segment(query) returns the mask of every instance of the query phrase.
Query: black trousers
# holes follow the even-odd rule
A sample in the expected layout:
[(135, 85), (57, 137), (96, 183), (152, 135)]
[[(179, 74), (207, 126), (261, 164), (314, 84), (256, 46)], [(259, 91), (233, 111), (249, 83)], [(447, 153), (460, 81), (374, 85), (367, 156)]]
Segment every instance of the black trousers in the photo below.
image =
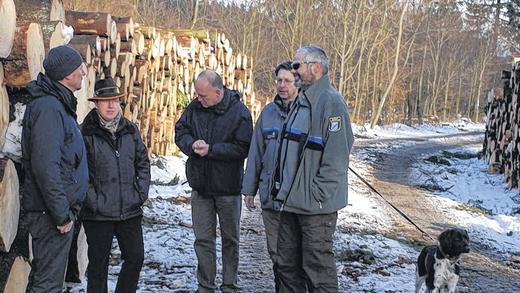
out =
[(107, 284), (109, 256), (111, 250), (113, 237), (115, 236), (119, 245), (123, 262), (117, 283), (115, 293), (127, 293), (136, 292), (140, 272), (143, 264), (144, 256), (144, 250), (141, 221), (143, 216), (141, 216), (123, 221), (83, 221), (83, 224), (87, 238), (89, 263), (87, 269), (88, 280), (87, 285), (87, 293), (108, 293)]
[(69, 253), (67, 266), (66, 269), (65, 282), (77, 283), (81, 283), (80, 276), (78, 260), (77, 256), (78, 248), (78, 238), (82, 225), (80, 221), (76, 221), (74, 224), (73, 235), (73, 239)]

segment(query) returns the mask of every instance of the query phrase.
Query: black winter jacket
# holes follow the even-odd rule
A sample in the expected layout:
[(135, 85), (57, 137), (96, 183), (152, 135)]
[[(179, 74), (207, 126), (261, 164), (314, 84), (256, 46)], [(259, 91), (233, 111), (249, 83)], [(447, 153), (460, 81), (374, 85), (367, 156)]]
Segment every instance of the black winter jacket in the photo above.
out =
[(71, 91), (59, 83), (51, 80), (47, 76), (40, 73), (37, 80), (29, 83), (27, 89), (34, 99), (27, 105), (23, 119), (22, 142), (22, 163), (25, 174), (24, 191), (22, 202), (24, 210), (48, 213), (57, 227), (74, 220), (85, 198), (88, 182), (88, 173), (85, 146), (76, 119), (76, 99)]
[(87, 151), (89, 171), (89, 180), (87, 198), (81, 213), (81, 218), (85, 220), (114, 221), (126, 220), (141, 215), (142, 211), (141, 207), (148, 197), (150, 181), (150, 163), (147, 155), (147, 151), (136, 125), (122, 117), (117, 130), (114, 135), (100, 125), (97, 109), (93, 109), (85, 118), (81, 126)]
[[(175, 133), (175, 142), (182, 152), (189, 157), (186, 166), (186, 173), (189, 185), (203, 196), (240, 195), (244, 161), (247, 156), (252, 134), (252, 120), (251, 115), (246, 107), (241, 101), (239, 92), (225, 89), (222, 101), (216, 105), (205, 109), (198, 100), (193, 100), (186, 108), (176, 124)], [(195, 141), (202, 139), (211, 146), (207, 155), (202, 157), (192, 151), (192, 146)]]

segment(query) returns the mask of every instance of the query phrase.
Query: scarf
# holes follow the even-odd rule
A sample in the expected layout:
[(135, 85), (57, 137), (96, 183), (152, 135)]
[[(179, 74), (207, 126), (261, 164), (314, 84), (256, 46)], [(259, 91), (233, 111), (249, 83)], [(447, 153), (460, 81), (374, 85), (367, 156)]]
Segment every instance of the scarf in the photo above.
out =
[(120, 111), (115, 118), (110, 121), (106, 121), (100, 114), (98, 110), (97, 112), (101, 127), (102, 127), (106, 129), (111, 133), (113, 134), (117, 131), (122, 115)]

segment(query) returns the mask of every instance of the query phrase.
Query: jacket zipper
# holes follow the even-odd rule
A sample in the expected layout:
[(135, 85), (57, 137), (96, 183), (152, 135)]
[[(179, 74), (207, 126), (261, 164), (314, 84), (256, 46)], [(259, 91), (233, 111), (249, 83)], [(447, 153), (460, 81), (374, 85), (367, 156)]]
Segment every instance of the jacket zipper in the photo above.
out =
[(119, 157), (120, 159), (119, 146), (119, 142), (120, 140), (114, 135), (116, 134), (112, 134), (112, 137), (114, 141), (115, 155), (117, 164), (118, 172), (118, 181), (119, 189), (120, 209), (120, 218), (122, 221), (124, 217), (123, 208), (123, 201), (121, 192), (122, 188), (121, 183), (121, 175), (120, 164)]
[[(211, 113), (210, 112), (210, 116), (206, 122), (210, 122), (205, 125), (205, 131), (206, 131), (205, 135), (207, 139), (206, 143), (208, 144), (212, 144), (213, 130), (215, 123), (216, 118), (215, 114)], [(206, 154), (204, 162), (204, 175), (206, 179), (205, 188), (204, 188), (206, 193), (206, 186), (210, 186), (211, 178), (208, 177), (210, 177), (209, 164), (210, 163), (207, 158), (209, 154), (209, 150), (208, 149), (208, 154)], [(210, 128), (211, 125), (211, 130)]]

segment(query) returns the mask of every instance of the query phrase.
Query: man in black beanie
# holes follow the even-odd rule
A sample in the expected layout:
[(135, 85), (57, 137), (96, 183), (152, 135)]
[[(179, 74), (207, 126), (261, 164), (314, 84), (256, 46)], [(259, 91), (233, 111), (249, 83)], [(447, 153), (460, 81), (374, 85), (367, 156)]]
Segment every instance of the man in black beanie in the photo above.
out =
[(34, 99), (27, 105), (23, 120), (22, 143), (22, 162), (25, 173), (24, 190), (22, 202), (32, 239), (33, 259), (27, 292), (44, 292), (49, 293), (62, 292), (66, 263), (73, 236), (74, 224), (88, 187), (88, 175), (86, 153), (83, 139), (76, 121), (76, 99), (72, 92), (80, 89), (85, 72), (82, 58), (76, 50), (66, 46), (60, 46), (50, 50), (43, 63), (46, 74), (40, 73), (35, 81), (29, 82), (27, 89)]

